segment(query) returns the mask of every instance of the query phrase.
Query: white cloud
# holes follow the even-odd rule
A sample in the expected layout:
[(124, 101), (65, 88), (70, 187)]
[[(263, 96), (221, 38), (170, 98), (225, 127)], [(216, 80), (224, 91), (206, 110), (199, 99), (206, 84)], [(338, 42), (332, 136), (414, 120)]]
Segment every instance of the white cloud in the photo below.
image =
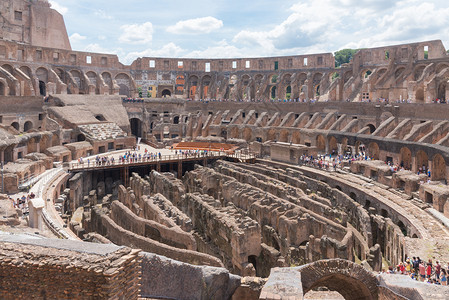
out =
[(86, 40), (87, 37), (85, 36), (83, 36), (78, 33), (74, 33), (69, 37), (70, 43), (75, 43), (75, 44), (84, 40)]
[(217, 19), (211, 16), (207, 16), (209, 17), (198, 18), (185, 20), (177, 22), (174, 26), (169, 26), (166, 30), (171, 33), (176, 34), (207, 34), (217, 30), (223, 27), (223, 21)]
[(122, 33), (119, 38), (119, 42), (123, 43), (132, 44), (151, 44), (152, 40), (153, 30), (153, 26), (151, 22), (147, 22), (142, 24), (129, 24), (121, 26)]
[(51, 8), (55, 9), (57, 11), (61, 14), (64, 15), (68, 12), (68, 8), (61, 5), (55, 1), (51, 0), (48, 2), (51, 4)]
[(186, 52), (185, 51), (185, 50), (175, 44), (171, 42), (158, 49), (150, 49), (150, 48), (140, 52), (131, 52), (120, 57), (123, 58), (123, 63), (127, 64), (131, 64), (136, 58), (141, 57), (181, 57), (182, 53)]
[(113, 17), (112, 16), (107, 14), (104, 10), (98, 9), (100, 10), (96, 10), (94, 14), (98, 17), (102, 19), (109, 20), (113, 19)]

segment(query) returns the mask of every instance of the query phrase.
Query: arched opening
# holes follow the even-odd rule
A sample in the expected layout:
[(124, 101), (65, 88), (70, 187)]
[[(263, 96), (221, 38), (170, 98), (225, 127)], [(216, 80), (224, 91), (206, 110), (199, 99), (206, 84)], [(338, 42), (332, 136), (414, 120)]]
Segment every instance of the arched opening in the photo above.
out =
[(132, 118), (131, 120), (130, 118), (131, 131), (132, 135), (133, 135), (137, 137), (142, 137), (142, 122), (140, 119), (136, 118)]
[(428, 169), (428, 157), (426, 153), (424, 151), (420, 150), (419, 150), (416, 155), (416, 170), (420, 171), (420, 173), (422, 172), (426, 172)]
[(116, 81), (119, 86), (119, 94), (121, 95), (130, 97), (131, 96), (130, 91), (130, 79), (128, 75), (124, 73), (119, 73), (115, 78)]
[(385, 218), (388, 218), (388, 214), (387, 210), (383, 209), (381, 209), (381, 216)]
[(45, 82), (41, 81), (39, 81), (39, 92), (41, 96), (46, 96), (46, 86)]
[(329, 139), (329, 152), (333, 155), (338, 154), (338, 148), (337, 141), (335, 137), (331, 136)]
[(33, 123), (30, 121), (26, 121), (24, 125), (24, 132), (27, 132), (33, 128)]
[(276, 86), (273, 86), (271, 89), (271, 99), (275, 99), (276, 97)]
[(440, 154), (435, 154), (432, 159), (431, 178), (433, 180), (444, 180), (446, 177), (446, 164), (444, 159), (442, 155)]
[(370, 208), (371, 204), (370, 200), (366, 200), (365, 203), (364, 208), (367, 210)]
[(324, 136), (320, 135), (319, 134), (316, 138), (316, 147), (318, 151), (325, 151), (326, 144)]
[(5, 94), (5, 87), (4, 83), (0, 81), (0, 96), (4, 96)]
[(417, 238), (419, 237), (415, 234), (413, 234), (412, 238)]
[(424, 90), (421, 88), (420, 88), (416, 91), (415, 96), (415, 101), (418, 103), (424, 103)]
[(411, 169), (411, 165), (412, 157), (410, 149), (406, 147), (402, 147), (400, 151), (400, 166), (407, 170), (409, 170)]
[(337, 300), (343, 300), (345, 299), (339, 292), (335, 291), (330, 291), (327, 287), (321, 286), (323, 287), (318, 287), (313, 290), (308, 291), (304, 296), (303, 300), (314, 300), (318, 299)]
[(81, 133), (79, 135), (78, 133), (77, 140), (79, 142), (87, 140), (86, 139), (85, 135)]
[(106, 121), (106, 120), (104, 116), (100, 114), (101, 115), (96, 115), (95, 118), (100, 121)]
[(221, 130), (220, 136), (225, 139), (227, 138), (227, 132), (224, 128), (223, 130)]
[(357, 197), (355, 193), (353, 192), (350, 193), (350, 198), (355, 201), (357, 202)]
[(280, 132), (279, 141), (282, 142), (288, 142), (289, 132), (287, 130), (283, 130)]
[(375, 132), (376, 128), (373, 124), (369, 124), (366, 126), (370, 128), (369, 129), (371, 134)]
[(369, 157), (370, 157), (374, 160), (378, 160), (379, 158), (379, 153), (380, 153), (378, 144), (374, 142), (372, 142), (371, 144), (370, 142), (368, 149), (368, 153)]
[(257, 273), (257, 257), (255, 255), (251, 255), (249, 256), (248, 257), (248, 263), (251, 263), (256, 271), (256, 275)]
[[(304, 296), (310, 291), (319, 289), (321, 287), (325, 287), (329, 290), (336, 292), (336, 296), (340, 295), (343, 297), (338, 299), (344, 299), (349, 300), (374, 299), (373, 295), (367, 286), (367, 283), (355, 278), (342, 273), (332, 273), (332, 274), (324, 276), (313, 282), (313, 283), (309, 288), (306, 283), (304, 290)], [(303, 288), (304, 286), (304, 280), (310, 280), (306, 274), (302, 274)]]
[(173, 124), (179, 124), (179, 116), (175, 116), (173, 120)]
[(407, 236), (407, 229), (403, 222), (401, 221), (399, 221), (397, 225), (400, 229), (404, 236)]
[(162, 97), (170, 97), (171, 95), (171, 91), (167, 89), (164, 89), (162, 92)]
[(300, 144), (301, 140), (300, 136), (300, 132), (298, 131), (296, 131), (292, 133), (292, 143), (295, 144)]
[(130, 96), (130, 92), (128, 86), (127, 86), (123, 84), (119, 84), (119, 94), (125, 96), (129, 97)]
[(342, 188), (341, 187), (337, 185), (335, 188), (340, 191), (342, 191)]
[(18, 122), (14, 122), (10, 125), (16, 130), (17, 130), (18, 132), (20, 127)]
[(290, 99), (291, 97), (291, 92), (292, 90), (290, 84), (288, 87), (287, 85), (286, 92), (286, 99)]
[(439, 84), (438, 89), (437, 98), (441, 100), (446, 100), (446, 82), (443, 82)]

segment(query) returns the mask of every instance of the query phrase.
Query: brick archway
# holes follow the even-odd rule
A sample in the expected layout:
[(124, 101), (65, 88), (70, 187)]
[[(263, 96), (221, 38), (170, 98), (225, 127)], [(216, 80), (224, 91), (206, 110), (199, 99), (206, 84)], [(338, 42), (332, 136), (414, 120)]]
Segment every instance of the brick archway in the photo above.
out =
[(328, 260), (322, 260), (311, 263), (298, 268), (298, 270), (301, 274), (302, 287), (304, 295), (312, 289), (323, 286), (327, 287), (331, 290), (339, 292), (345, 299), (349, 300), (364, 299), (368, 300), (373, 299), (377, 299), (378, 293), (377, 280), (374, 274), (361, 266), (347, 260), (339, 259), (330, 259)]

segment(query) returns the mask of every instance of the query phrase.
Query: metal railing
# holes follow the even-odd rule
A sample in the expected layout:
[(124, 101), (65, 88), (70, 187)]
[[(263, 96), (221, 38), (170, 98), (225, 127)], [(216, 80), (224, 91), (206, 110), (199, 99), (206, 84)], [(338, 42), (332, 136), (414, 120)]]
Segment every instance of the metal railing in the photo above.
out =
[(75, 162), (70, 163), (69, 167), (69, 171), (82, 170), (86, 170), (104, 168), (112, 167), (131, 166), (159, 163), (181, 161), (188, 161), (205, 159), (224, 158), (228, 157), (241, 160), (242, 161), (258, 158), (255, 153), (247, 151), (237, 151), (234, 153), (229, 153), (220, 151), (218, 152), (200, 152), (179, 154), (165, 155), (151, 157), (147, 157), (122, 159), (109, 160), (105, 162), (101, 160), (97, 162), (96, 160), (81, 163)]

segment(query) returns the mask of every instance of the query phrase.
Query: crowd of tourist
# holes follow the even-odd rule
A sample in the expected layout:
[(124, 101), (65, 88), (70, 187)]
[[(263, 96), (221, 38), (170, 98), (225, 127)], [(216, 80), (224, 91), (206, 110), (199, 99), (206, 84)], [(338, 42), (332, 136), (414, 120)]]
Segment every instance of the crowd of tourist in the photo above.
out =
[(122, 102), (125, 103), (142, 103), (144, 102), (144, 98), (122, 98)]
[(410, 276), (414, 280), (433, 284), (442, 285), (447, 285), (447, 270), (449, 269), (449, 265), (444, 269), (438, 260), (434, 265), (431, 258), (427, 261), (429, 262), (425, 262), (418, 257), (412, 257), (411, 259), (407, 258), (405, 262), (400, 262), (396, 267), (390, 266), (388, 270), (383, 269), (381, 273), (394, 274), (400, 274)]
[[(78, 165), (83, 167), (87, 165), (87, 167), (107, 166), (117, 164), (115, 163), (122, 164), (133, 163), (154, 161), (163, 159), (162, 152), (151, 152), (145, 149), (143, 154), (136, 151), (126, 151), (123, 155), (119, 155), (117, 160), (112, 156), (100, 156), (98, 155), (93, 159), (80, 157), (78, 160)], [(208, 156), (211, 152), (207, 150), (200, 150), (176, 150), (172, 158), (184, 158), (201, 157)], [(173, 155), (169, 155), (169, 159), (170, 157)]]
[(32, 192), (26, 195), (22, 195), (22, 197), (18, 197), (15, 201), (13, 198), (9, 197), (9, 199), (12, 203), (14, 208), (19, 209), (21, 210), (23, 215), (28, 215), (29, 211), (28, 205), (28, 201), (35, 198), (35, 194)]

